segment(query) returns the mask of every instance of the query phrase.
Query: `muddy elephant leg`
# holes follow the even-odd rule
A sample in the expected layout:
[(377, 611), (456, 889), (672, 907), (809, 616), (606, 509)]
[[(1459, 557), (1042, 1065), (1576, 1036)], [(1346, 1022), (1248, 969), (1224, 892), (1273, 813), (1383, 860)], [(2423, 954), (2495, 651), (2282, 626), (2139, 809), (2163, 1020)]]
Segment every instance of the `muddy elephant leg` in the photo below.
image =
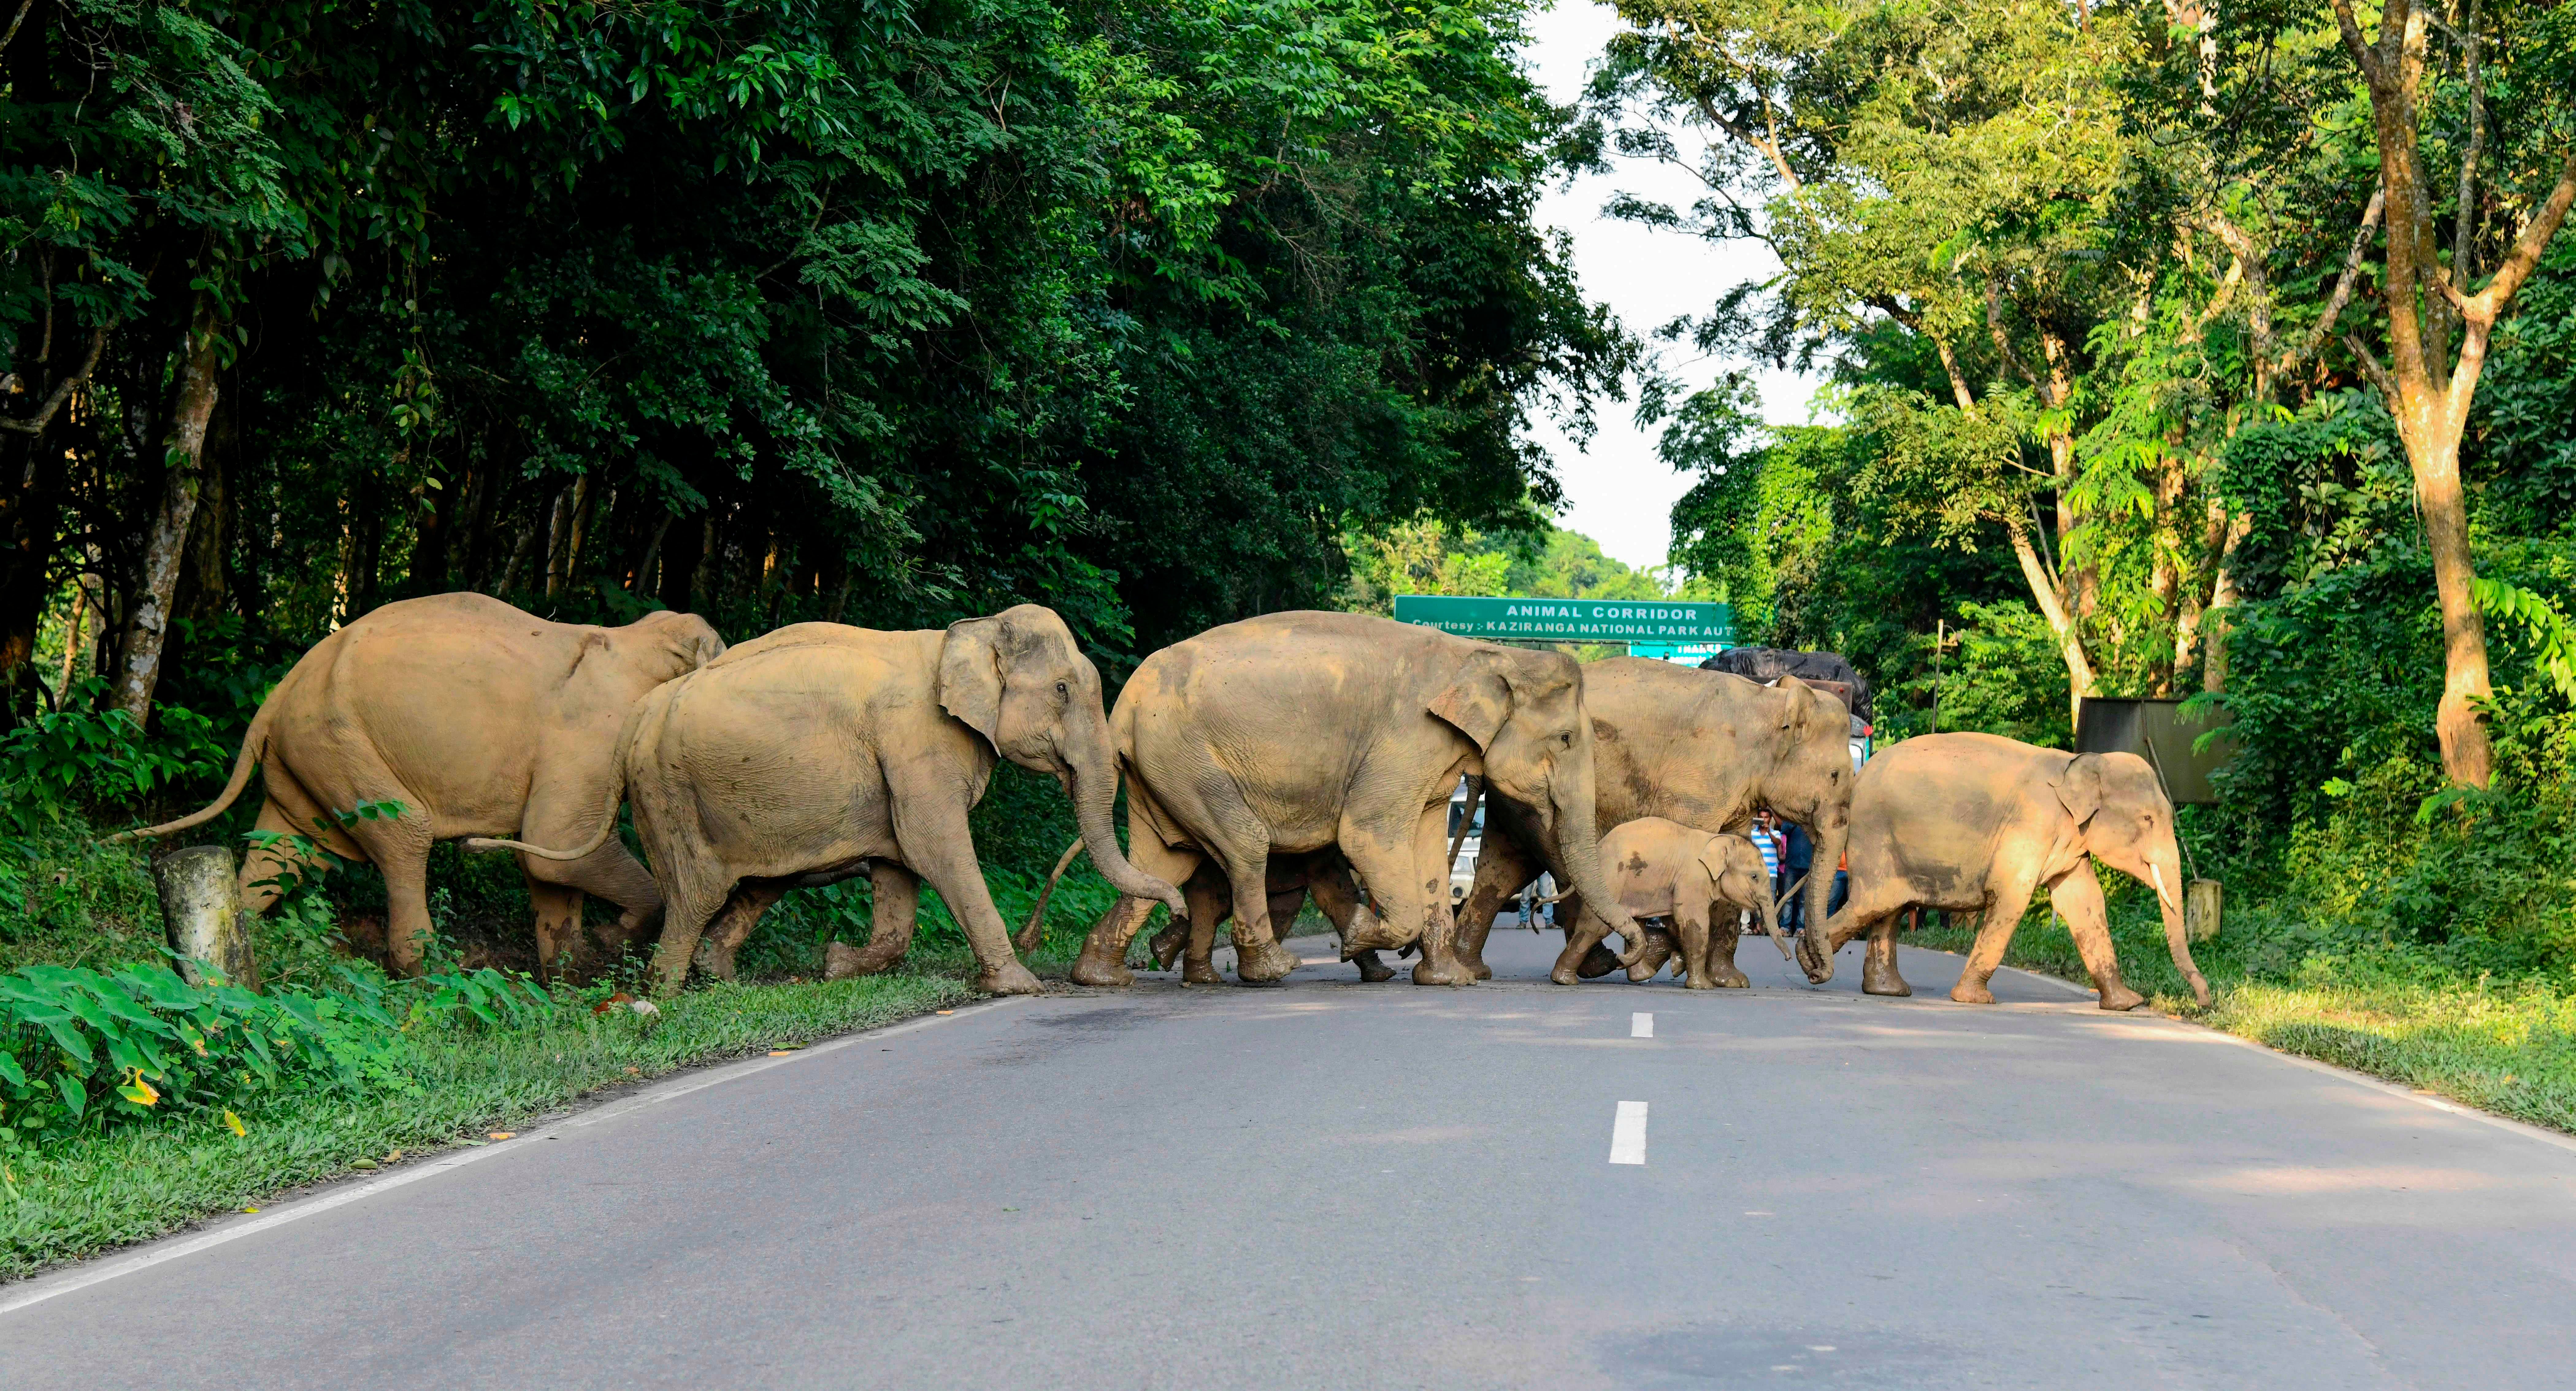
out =
[(857, 949), (835, 941), (826, 948), (826, 979), (840, 979), (878, 973), (890, 968), (907, 953), (916, 932), (920, 879), (907, 868), (886, 858), (870, 860), (871, 890), (870, 938), (865, 946)]
[(707, 923), (728, 903), (734, 886), (730, 881), (700, 882), (695, 875), (675, 876), (674, 891), (666, 909), (663, 928), (653, 959), (654, 994), (667, 998), (682, 990)]
[(1740, 910), (1723, 904), (1712, 904), (1710, 911), (1709, 940), (1706, 955), (1706, 970), (1716, 985), (1725, 988), (1750, 988), (1751, 982), (1736, 964), (1736, 953), (1742, 937)]
[[(1580, 979), (1595, 978), (1616, 967), (1616, 961), (1602, 945), (1608, 930), (1598, 919), (1582, 910), (1581, 894), (1569, 893), (1557, 903), (1558, 922), (1565, 924), (1566, 944), (1551, 971), (1550, 979), (1559, 985), (1574, 985)], [(1610, 963), (1598, 970), (1591, 969), (1596, 953)]]
[(1204, 867), (1182, 887), (1189, 910), (1188, 920), (1172, 925), (1184, 931), (1186, 947), (1182, 961), (1184, 985), (1219, 985), (1223, 981), (1212, 965), (1215, 931), (1231, 915), (1232, 902), (1223, 876), (1212, 865)]
[(536, 974), (541, 981), (551, 981), (576, 969), (581, 958), (581, 933), (584, 896), (580, 890), (531, 878), (526, 883), (533, 911), (537, 961)]
[(1480, 980), (1474, 969), (1462, 961), (1457, 953), (1455, 917), (1450, 898), (1447, 850), (1450, 839), (1446, 799), (1424, 810), (1413, 831), (1413, 862), (1418, 876), (1406, 886), (1420, 885), (1421, 902), (1404, 906), (1423, 926), (1417, 941), (1421, 954), (1412, 971), (1412, 982), (1417, 985), (1470, 986)]
[(736, 979), (735, 955), (768, 909), (782, 897), (785, 889), (772, 884), (739, 884), (718, 916), (710, 925), (695, 956), (695, 965), (706, 975), (729, 982)]
[[(1149, 955), (1157, 969), (1168, 970), (1181, 961), (1190, 943), (1197, 914), (1194, 910), (1190, 916), (1170, 916), (1162, 930), (1154, 935), (1149, 944)], [(1203, 863), (1188, 881), (1173, 881), (1183, 890), (1185, 901), (1189, 899), (1190, 885), (1196, 883), (1206, 884), (1218, 899), (1220, 918), (1231, 913), (1230, 897), (1222, 878), (1211, 866)]]
[(2052, 904), (2065, 921), (2079, 953), (2098, 990), (2100, 1009), (2126, 1011), (2144, 1003), (2144, 997), (2127, 985), (2121, 976), (2108, 928), (2106, 906), (2089, 857), (2049, 886)]
[(1488, 801), (1487, 834), (1482, 839), (1474, 882), (1455, 916), (1459, 959), (1483, 981), (1493, 974), (1481, 955), (1495, 920), (1505, 904), (1536, 880), (1539, 866), (1502, 828), (1501, 818), (1507, 815)]
[(1687, 976), (1690, 960), (1686, 950), (1678, 950), (1673, 933), (1662, 930), (1646, 928), (1640, 924), (1645, 940), (1638, 960), (1627, 968), (1628, 977), (1632, 983), (1643, 983), (1653, 980), (1666, 964), (1680, 957), (1679, 969)]
[(1897, 997), (1911, 996), (1911, 990), (1898, 971), (1896, 934), (1902, 913), (1886, 913), (1870, 925), (1863, 977), (1863, 991), (1868, 994)]
[[(611, 960), (658, 928), (664, 899), (652, 873), (615, 838), (580, 861), (558, 862), (519, 855), (522, 870), (532, 882), (540, 880), (569, 888), (620, 906), (618, 923), (598, 929), (599, 941)], [(569, 773), (561, 761), (551, 761), (536, 768), (516, 838), (548, 847), (586, 843), (597, 824), (607, 766)]]
[[(1272, 928), (1266, 884), (1267, 846), (1264, 842), (1256, 856), (1249, 845), (1229, 846), (1223, 859), (1232, 894), (1234, 944), (1237, 954), (1236, 976), (1245, 984), (1266, 983), (1282, 979), (1295, 969), (1296, 959), (1280, 945)], [(1193, 948), (1199, 941), (1193, 908)], [(1214, 922), (1206, 929), (1212, 950)], [(1266, 843), (1266, 827), (1261, 833)]]
[(1713, 989), (1717, 983), (1708, 970), (1708, 955), (1710, 947), (1710, 927), (1707, 908), (1703, 905), (1696, 910), (1677, 906), (1673, 919), (1685, 986), (1690, 989)]
[[(1125, 960), (1130, 943), (1158, 905), (1154, 900), (1122, 897), (1092, 926), (1069, 977), (1074, 983), (1087, 986), (1124, 987), (1132, 984), (1133, 976)], [(1156, 834), (1129, 817), (1130, 842), (1127, 853), (1130, 864), (1143, 873), (1182, 886), (1199, 870), (1203, 857), (1194, 849), (1165, 847)]]
[[(1357, 887), (1346, 864), (1336, 857), (1310, 875), (1307, 887), (1318, 909), (1346, 942), (1362, 908)], [(1374, 983), (1392, 979), (1393, 971), (1371, 950), (1357, 953), (1351, 958), (1364, 981)]]
[(1990, 896), (1974, 943), (1960, 979), (1950, 995), (1955, 1002), (1989, 1004), (1995, 1001), (1988, 984), (1994, 971), (1998, 969), (2016, 927), (2028, 907), (2035, 885), (2035, 876), (2025, 871), (2006, 881), (1989, 881)]

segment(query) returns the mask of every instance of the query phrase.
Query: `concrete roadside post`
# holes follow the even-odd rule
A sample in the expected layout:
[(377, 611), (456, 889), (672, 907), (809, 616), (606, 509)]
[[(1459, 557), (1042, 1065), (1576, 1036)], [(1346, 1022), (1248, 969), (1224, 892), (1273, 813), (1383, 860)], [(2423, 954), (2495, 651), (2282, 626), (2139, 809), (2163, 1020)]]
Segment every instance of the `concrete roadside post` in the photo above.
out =
[(2221, 881), (2210, 879), (2196, 878), (2189, 881), (2186, 891), (2184, 913), (2187, 937), (2194, 945), (2214, 940), (2220, 933), (2223, 892)]
[(164, 917), (168, 944), (181, 959), (178, 970), (193, 986), (210, 984), (199, 963), (212, 967), (226, 982), (256, 991), (259, 985), (258, 971), (242, 914), (235, 864), (231, 852), (221, 845), (186, 848), (161, 857), (153, 866)]

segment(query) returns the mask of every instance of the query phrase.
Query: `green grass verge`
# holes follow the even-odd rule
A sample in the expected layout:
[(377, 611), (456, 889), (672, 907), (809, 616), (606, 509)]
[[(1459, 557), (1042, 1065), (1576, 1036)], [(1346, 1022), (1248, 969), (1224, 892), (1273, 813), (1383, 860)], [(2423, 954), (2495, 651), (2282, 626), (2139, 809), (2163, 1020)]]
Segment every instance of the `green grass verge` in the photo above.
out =
[(83, 1139), (11, 1160), (0, 1193), (0, 1279), (16, 1278), (111, 1247), (164, 1235), (210, 1214), (259, 1205), (264, 1196), (350, 1172), (361, 1162), (403, 1162), (516, 1125), (598, 1089), (893, 1022), (969, 998), (963, 970), (932, 960), (895, 974), (846, 981), (710, 986), (662, 1003), (659, 1019), (647, 1021), (620, 1007), (597, 1017), (575, 1007), (540, 1025), (510, 1030), (442, 1026), (419, 1039), (408, 1087), (395, 1093), (330, 1091), (279, 1095), (261, 1109), (241, 1115), (247, 1133), (236, 1138), (218, 1115), (197, 1114)]
[[(2283, 945), (2316, 933), (2258, 910), (2229, 912), (2221, 938), (2195, 947), (2195, 960), (2213, 985), (2213, 1006), (2197, 1009), (2167, 952), (2150, 895), (2144, 891), (2113, 893), (2113, 938), (2124, 975), (2157, 1009), (2288, 1053), (2318, 1059), (2546, 1128), (2576, 1134), (2576, 982), (2548, 973), (2504, 976), (2458, 970), (2420, 948), (2393, 943), (2358, 949), (2290, 951)], [(2090, 986), (2071, 937), (2042, 908), (2022, 922), (2006, 955), (2006, 964)], [(1928, 927), (1900, 938), (1910, 945), (1964, 953), (1975, 935), (1964, 927)]]

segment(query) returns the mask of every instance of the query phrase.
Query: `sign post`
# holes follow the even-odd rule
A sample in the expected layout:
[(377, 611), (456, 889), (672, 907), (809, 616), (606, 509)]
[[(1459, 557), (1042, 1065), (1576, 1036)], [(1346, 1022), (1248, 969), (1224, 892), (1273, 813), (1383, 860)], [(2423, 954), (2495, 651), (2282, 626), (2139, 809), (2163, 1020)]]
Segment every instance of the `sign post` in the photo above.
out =
[(1486, 640), (1726, 647), (1736, 643), (1731, 604), (1704, 602), (1398, 595), (1393, 603), (1396, 621), (1434, 627), (1458, 636)]

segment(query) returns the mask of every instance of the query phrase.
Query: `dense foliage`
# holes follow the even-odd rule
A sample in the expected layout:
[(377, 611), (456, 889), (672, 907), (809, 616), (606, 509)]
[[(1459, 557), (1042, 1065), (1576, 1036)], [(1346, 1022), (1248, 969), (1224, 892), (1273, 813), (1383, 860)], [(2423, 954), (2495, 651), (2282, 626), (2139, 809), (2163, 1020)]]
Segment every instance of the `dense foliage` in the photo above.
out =
[[(2242, 747), (2217, 806), (2186, 817), (2200, 863), (2261, 921), (2302, 925), (2272, 969), (2335, 947), (2422, 951), (2467, 970), (2576, 967), (2576, 888), (2560, 869), (2576, 831), (2568, 777), (2576, 491), (2567, 474), (2576, 421), (2576, 239), (2544, 240), (2576, 181), (2576, 5), (2387, 6), (2420, 80), (2417, 105), (2397, 125), (2373, 124), (2380, 13), (2288, 8), (1817, 0), (1619, 0), (1630, 25), (1596, 70), (1589, 133), (1597, 148), (1667, 156), (1700, 171), (1710, 195), (1692, 208), (1627, 200), (1628, 216), (1710, 239), (1761, 238), (1786, 268), (1682, 326), (1702, 349), (1812, 364), (1837, 384), (1829, 423), (1765, 429), (1740, 378), (1658, 385), (1666, 457), (1696, 481), (1674, 513), (1674, 559), (1696, 589), (1733, 599), (1749, 639), (1843, 651), (1880, 677), (1882, 739), (1938, 723), (2064, 745), (2075, 695), (2193, 697), (2221, 712)], [(2469, 703), (2493, 743), (2491, 787), (2478, 787), (2435, 708), (2465, 681), (2463, 633), (2437, 600), (2441, 481), (2402, 357), (2454, 357), (2526, 265), (2531, 273), (2496, 321), (2482, 379), (2464, 365), (2447, 379), (2472, 406), (2460, 441), (2477, 681), (2495, 684)], [(2391, 268), (2430, 239), (2451, 289), (2401, 301)], [(2420, 218), (2401, 218), (2405, 189), (2430, 190)]]

